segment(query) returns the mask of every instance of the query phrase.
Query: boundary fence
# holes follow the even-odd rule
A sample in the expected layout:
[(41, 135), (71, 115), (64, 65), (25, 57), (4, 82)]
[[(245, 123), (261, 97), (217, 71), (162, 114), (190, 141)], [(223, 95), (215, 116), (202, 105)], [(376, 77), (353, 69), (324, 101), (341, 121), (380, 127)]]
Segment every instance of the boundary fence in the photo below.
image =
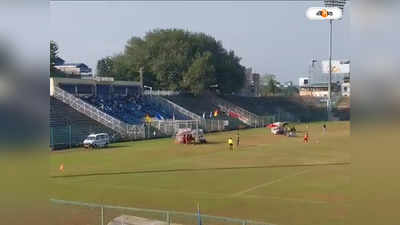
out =
[[(123, 140), (131, 141), (167, 137), (174, 137), (178, 130), (184, 128), (189, 128), (193, 130), (202, 129), (206, 133), (227, 130), (227, 121), (221, 120), (215, 120), (203, 119), (201, 120), (157, 120), (141, 125), (128, 125), (127, 136), (122, 136), (118, 133), (110, 129), (109, 133), (111, 142), (117, 142)], [(83, 140), (91, 133), (100, 133), (104, 132), (104, 129), (94, 126), (67, 125), (67, 126), (50, 127), (50, 147), (53, 149), (61, 149), (82, 146)]]
[[(134, 217), (138, 219), (145, 219), (150, 222), (147, 224), (170, 225), (198, 225), (199, 214), (193, 213), (171, 211), (135, 208), (98, 204), (70, 201), (50, 199), (50, 202), (57, 205), (65, 207), (69, 211), (74, 209), (79, 210), (81, 219), (88, 221), (93, 225), (129, 225), (128, 221), (124, 221), (124, 218)], [(274, 224), (234, 218), (207, 215), (201, 214), (200, 217), (203, 225), (274, 225)], [(87, 218), (82, 218), (83, 216)]]

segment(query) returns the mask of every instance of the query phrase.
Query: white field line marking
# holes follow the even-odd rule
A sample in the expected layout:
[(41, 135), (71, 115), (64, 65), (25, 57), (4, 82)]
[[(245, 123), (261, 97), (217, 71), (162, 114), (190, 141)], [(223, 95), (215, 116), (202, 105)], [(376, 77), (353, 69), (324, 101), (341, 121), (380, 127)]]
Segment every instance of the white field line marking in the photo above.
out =
[(278, 179), (261, 184), (255, 186), (245, 190), (232, 194), (232, 197), (235, 197), (240, 196), (244, 194), (252, 191), (257, 189), (261, 187), (265, 187), (282, 181), (286, 179), (300, 175), (308, 172), (312, 170), (310, 169), (306, 169), (308, 170), (303, 170), (297, 173), (282, 177)]
[(292, 201), (305, 203), (322, 204), (326, 204), (330, 203), (326, 201), (310, 200), (304, 199), (292, 198), (288, 198), (272, 196), (268, 196), (252, 195), (244, 195), (239, 197), (244, 198), (248, 198), (265, 199), (281, 200), (288, 201)]
[[(128, 191), (137, 190), (141, 191), (145, 190), (150, 191), (164, 192), (176, 194), (199, 195), (205, 196), (206, 198), (213, 199), (225, 199), (233, 197), (231, 195), (216, 193), (205, 192), (191, 191), (179, 190), (175, 190), (160, 188), (150, 188), (146, 187), (130, 186), (112, 185), (100, 184), (102, 185), (97, 185), (97, 187), (108, 189), (125, 190), (130, 190)], [(325, 201), (319, 201), (303, 199), (289, 198), (271, 196), (249, 195), (243, 195), (239, 196), (235, 196), (238, 198), (247, 199), (268, 199), (284, 201), (299, 202), (303, 203), (316, 204), (329, 204), (329, 202)], [(91, 187), (93, 186), (91, 185), (87, 185)], [(65, 184), (68, 185), (70, 184)]]
[[(137, 186), (115, 185), (105, 184), (101, 184), (96, 186), (98, 187), (107, 189), (126, 190), (130, 191), (134, 190), (145, 191), (143, 190), (150, 191), (164, 192), (177, 194), (181, 193), (182, 194), (194, 195), (193, 194), (206, 196), (207, 198), (214, 199), (224, 199), (231, 198), (232, 195), (223, 194), (219, 193), (215, 193), (195, 191), (179, 190), (174, 190), (165, 188), (147, 187)], [(293, 198), (289, 198), (274, 196), (249, 195), (248, 195), (243, 195), (239, 196), (234, 197), (245, 199), (271, 199), (276, 200), (297, 202), (313, 204), (328, 204), (331, 202), (325, 201), (312, 200)], [(64, 185), (75, 185), (74, 183), (68, 182), (59, 182), (59, 184)], [(85, 189), (91, 187), (94, 185), (89, 184), (85, 185)]]
[[(160, 191), (172, 193), (193, 194), (204, 195), (210, 198), (219, 199), (225, 199), (231, 197), (230, 195), (217, 193), (203, 192), (196, 191), (178, 190), (174, 190), (162, 188), (158, 188), (152, 187), (151, 188), (145, 187), (140, 187), (136, 186), (134, 187), (110, 185), (100, 185), (100, 186), (113, 188), (120, 189), (130, 190), (134, 189), (143, 190), (147, 190)], [(293, 201), (306, 203), (321, 204), (326, 204), (330, 203), (326, 201), (308, 200), (306, 199), (288, 198), (272, 196), (249, 195), (241, 195), (243, 196), (238, 196), (236, 197), (243, 198), (253, 198), (266, 199), (270, 199), (288, 201)]]
[[(161, 188), (155, 187), (150, 187), (146, 186), (146, 187), (142, 186), (130, 185), (131, 186), (123, 185), (102, 184), (96, 184), (96, 187), (108, 189), (128, 190), (129, 191), (135, 190), (144, 191), (165, 192), (172, 193), (193, 194), (206, 195), (209, 197), (221, 198), (225, 198), (228, 196), (225, 194), (213, 193), (207, 192), (193, 191), (189, 191), (178, 189)], [(93, 185), (91, 184), (86, 184), (82, 186), (85, 186), (86, 188), (93, 187)], [(61, 183), (59, 184), (66, 185), (74, 185), (76, 184), (70, 183)]]

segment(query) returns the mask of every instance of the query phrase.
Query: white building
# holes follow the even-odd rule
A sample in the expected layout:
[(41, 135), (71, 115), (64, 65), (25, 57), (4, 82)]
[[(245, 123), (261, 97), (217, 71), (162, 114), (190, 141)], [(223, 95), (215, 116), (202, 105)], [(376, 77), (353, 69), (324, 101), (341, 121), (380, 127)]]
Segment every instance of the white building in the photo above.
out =
[(92, 69), (87, 66), (86, 64), (82, 63), (65, 63), (67, 64), (56, 65), (55, 68), (67, 74), (73, 75), (88, 76), (92, 76)]
[(299, 80), (299, 87), (306, 86), (310, 85), (311, 81), (310, 82), (310, 77), (300, 77)]
[[(320, 98), (327, 98), (329, 94), (329, 92), (328, 83), (315, 83), (311, 84), (302, 86), (299, 87), (299, 95), (302, 96), (306, 96)], [(334, 95), (336, 94), (334, 93), (339, 93), (341, 87), (339, 83), (331, 83), (332, 93)]]
[(283, 82), (283, 87), (288, 88), (288, 87), (292, 87), (293, 86), (293, 82), (292, 81), (288, 81), (284, 83)]
[(258, 73), (254, 73), (252, 72), (252, 68), (246, 68), (245, 75), (245, 79), (243, 87), (239, 93), (239, 95), (244, 96), (255, 97), (259, 97), (260, 95), (260, 76)]

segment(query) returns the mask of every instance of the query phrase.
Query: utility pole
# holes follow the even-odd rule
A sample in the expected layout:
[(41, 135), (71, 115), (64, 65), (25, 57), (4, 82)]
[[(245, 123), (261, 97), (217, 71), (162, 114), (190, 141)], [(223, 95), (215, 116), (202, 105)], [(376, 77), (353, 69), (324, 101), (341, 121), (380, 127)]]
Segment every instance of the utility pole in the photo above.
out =
[[(329, 121), (332, 105), (332, 92), (331, 88), (332, 78), (332, 32), (333, 34), (332, 30), (333, 24), (332, 26), (333, 21), (334, 20), (330, 19), (330, 42), (329, 53), (330, 51), (329, 58), (329, 74), (328, 93), (328, 98), (327, 105), (328, 119)], [(344, 7), (345, 5), (347, 0), (324, 0), (324, 3), (326, 7), (338, 7), (341, 11), (343, 15)]]
[(195, 136), (196, 142), (199, 142), (199, 120), (196, 120), (196, 138)]
[(332, 39), (333, 23), (332, 21), (334, 20), (329, 20), (330, 22), (330, 26), (329, 49), (329, 73), (328, 90), (328, 94), (327, 109), (328, 119), (329, 121), (331, 110), (332, 90), (330, 89), (332, 89), (331, 85), (332, 81)]
[(143, 87), (143, 72), (144, 68), (142, 67), (140, 67), (139, 71), (140, 77), (140, 81), (138, 82), (140, 82), (142, 89)]

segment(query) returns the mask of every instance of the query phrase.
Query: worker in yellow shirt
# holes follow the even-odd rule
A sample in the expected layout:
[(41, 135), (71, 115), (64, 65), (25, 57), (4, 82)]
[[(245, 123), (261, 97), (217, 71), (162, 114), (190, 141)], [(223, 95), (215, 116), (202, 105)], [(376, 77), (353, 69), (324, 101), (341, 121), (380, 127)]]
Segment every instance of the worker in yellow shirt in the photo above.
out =
[(233, 151), (233, 139), (230, 137), (228, 140), (229, 149), (232, 151)]

